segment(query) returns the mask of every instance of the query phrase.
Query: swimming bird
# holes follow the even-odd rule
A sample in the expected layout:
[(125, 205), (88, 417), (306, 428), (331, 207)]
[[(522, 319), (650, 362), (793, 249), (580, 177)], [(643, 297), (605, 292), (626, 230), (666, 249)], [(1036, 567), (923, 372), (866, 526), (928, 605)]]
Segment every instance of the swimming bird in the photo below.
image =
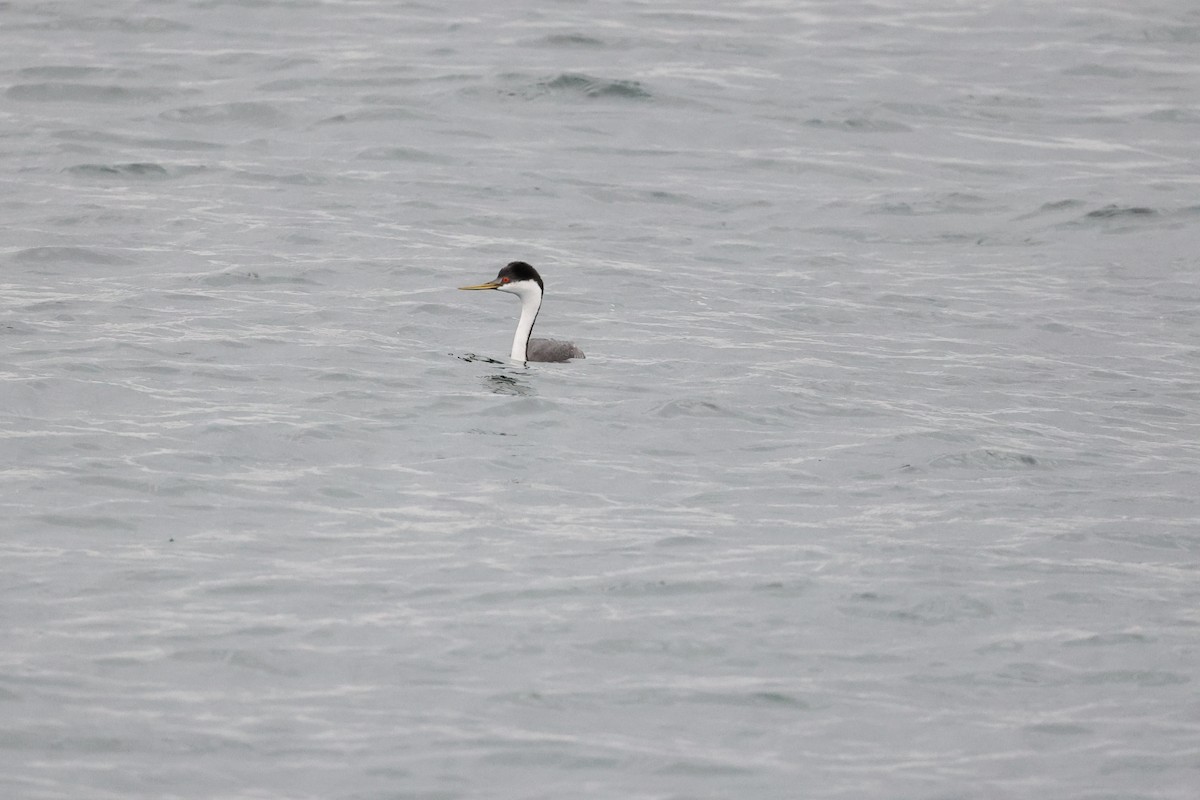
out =
[(538, 272), (526, 262), (514, 261), (502, 268), (494, 280), (478, 285), (459, 287), (464, 290), (496, 290), (516, 294), (521, 300), (521, 312), (514, 338), (511, 353), (511, 359), (523, 362), (563, 362), (573, 358), (585, 358), (584, 353), (573, 343), (561, 340), (543, 339), (531, 339), (530, 335), (541, 305), (544, 294), (544, 283)]

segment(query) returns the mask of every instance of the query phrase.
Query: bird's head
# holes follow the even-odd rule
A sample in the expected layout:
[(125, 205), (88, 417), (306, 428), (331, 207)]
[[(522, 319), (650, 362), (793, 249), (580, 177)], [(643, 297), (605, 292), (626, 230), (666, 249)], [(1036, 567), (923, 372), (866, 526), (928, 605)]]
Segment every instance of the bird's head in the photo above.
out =
[(464, 290), (498, 290), (518, 295), (523, 299), (529, 296), (541, 296), (544, 290), (544, 284), (538, 272), (528, 263), (520, 261), (514, 261), (502, 268), (494, 280), (478, 285), (459, 287)]

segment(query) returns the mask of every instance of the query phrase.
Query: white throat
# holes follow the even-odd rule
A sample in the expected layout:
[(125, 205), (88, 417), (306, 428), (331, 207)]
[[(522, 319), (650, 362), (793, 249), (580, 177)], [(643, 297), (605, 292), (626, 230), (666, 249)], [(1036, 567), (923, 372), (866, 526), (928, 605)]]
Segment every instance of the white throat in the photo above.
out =
[(521, 313), (515, 333), (510, 357), (514, 360), (524, 362), (528, 361), (527, 354), (529, 340), (542, 300), (542, 290), (534, 281), (522, 281), (511, 287), (504, 290), (518, 295), (521, 301)]

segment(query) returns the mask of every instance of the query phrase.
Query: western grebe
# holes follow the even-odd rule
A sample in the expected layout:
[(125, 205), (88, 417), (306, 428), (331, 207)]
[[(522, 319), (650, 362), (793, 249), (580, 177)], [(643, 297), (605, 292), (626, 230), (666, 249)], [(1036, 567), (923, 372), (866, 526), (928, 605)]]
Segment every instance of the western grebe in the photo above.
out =
[(514, 338), (511, 353), (511, 359), (524, 362), (562, 362), (574, 358), (585, 358), (584, 353), (574, 344), (566, 341), (545, 339), (531, 339), (530, 335), (540, 308), (544, 293), (544, 284), (538, 273), (530, 264), (515, 260), (502, 268), (495, 279), (486, 283), (458, 288), (465, 290), (499, 290), (517, 295), (521, 301), (521, 312)]

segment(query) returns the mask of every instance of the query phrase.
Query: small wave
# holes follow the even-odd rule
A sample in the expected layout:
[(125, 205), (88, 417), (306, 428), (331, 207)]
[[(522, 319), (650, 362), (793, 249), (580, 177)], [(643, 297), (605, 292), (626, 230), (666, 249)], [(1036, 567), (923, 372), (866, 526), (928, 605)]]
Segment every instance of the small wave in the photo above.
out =
[(507, 366), (506, 362), (501, 361), (488, 357), (482, 356), (472, 353), (468, 353), (463, 355), (456, 355), (455, 357), (462, 361), (469, 363), (477, 362), (503, 366)]
[(395, 107), (371, 108), (341, 113), (318, 120), (315, 124), (320, 125), (338, 125), (350, 123), (371, 122), (409, 121), (423, 118), (423, 116), (412, 109), (397, 106)]
[(1116, 66), (1111, 64), (1093, 63), (1086, 63), (1061, 70), (1061, 74), (1071, 77), (1087, 77), (1123, 79), (1136, 77), (1142, 74), (1146, 74), (1144, 70), (1131, 67)]
[(286, 284), (291, 285), (311, 284), (312, 281), (301, 276), (291, 275), (264, 275), (254, 270), (237, 269), (215, 272), (199, 277), (198, 282), (207, 286), (220, 287), (246, 285)]
[(643, 100), (654, 98), (652, 94), (640, 81), (630, 80), (601, 78), (580, 73), (563, 73), (554, 77), (529, 82), (525, 76), (513, 75), (503, 76), (508, 80), (520, 79), (525, 82), (517, 88), (503, 91), (506, 96), (533, 99), (551, 94), (560, 95), (571, 95), (591, 99)]
[(1163, 42), (1193, 44), (1200, 43), (1200, 25), (1181, 24), (1177, 25), (1162, 25), (1145, 28), (1138, 25), (1133, 28), (1136, 32), (1139, 40), (1147, 42)]
[(1169, 109), (1160, 109), (1149, 113), (1143, 116), (1143, 119), (1154, 122), (1159, 122), (1185, 124), (1196, 124), (1200, 123), (1200, 112), (1194, 109), (1180, 108), (1171, 108)]
[(133, 531), (138, 527), (126, 520), (100, 515), (76, 514), (49, 513), (39, 515), (35, 517), (40, 521), (52, 526), (86, 530)]
[(22, 68), (16, 73), (24, 77), (50, 79), (77, 79), (104, 73), (110, 73), (114, 71), (103, 68), (77, 65), (46, 65)]
[(881, 202), (868, 208), (864, 213), (886, 215), (911, 216), (938, 215), (950, 213), (967, 214), (990, 214), (1003, 210), (1003, 206), (990, 203), (988, 199), (978, 195), (958, 192), (951, 192), (932, 197), (912, 200), (898, 200)]
[(73, 17), (64, 16), (55, 18), (35, 27), (45, 30), (66, 31), (81, 31), (87, 33), (94, 33), (98, 31), (110, 31), (133, 34), (156, 34), (188, 31), (192, 28), (187, 24), (160, 17), (129, 15), (116, 17), (87, 16)]
[(1085, 201), (1073, 199), (1063, 199), (1065, 200), (1047, 202), (1042, 204), (1036, 213), (1054, 213), (1059, 211), (1075, 209), (1085, 205)]
[(717, 404), (709, 401), (688, 399), (671, 401), (659, 407), (654, 413), (658, 416), (669, 418), (682, 416), (693, 417), (722, 417), (729, 416), (728, 412)]
[(895, 121), (875, 119), (866, 117), (851, 117), (841, 120), (828, 120), (817, 118), (806, 120), (804, 124), (809, 127), (826, 128), (840, 131), (870, 133), (885, 133), (908, 132), (913, 129), (909, 126)]
[(12, 256), (13, 260), (19, 263), (34, 264), (52, 264), (81, 263), (99, 265), (109, 265), (125, 263), (125, 259), (97, 249), (73, 246), (41, 246), (18, 251)]
[(565, 73), (543, 84), (552, 91), (565, 91), (580, 94), (591, 98), (612, 97), (623, 99), (649, 99), (653, 96), (640, 82), (628, 80), (612, 80), (597, 78), (583, 74)]
[(304, 186), (322, 186), (328, 183), (325, 177), (312, 173), (285, 173), (275, 174), (264, 172), (242, 170), (234, 173), (238, 176), (250, 181), (259, 183)]
[(24, 336), (36, 334), (38, 331), (37, 327), (18, 321), (16, 322), (11, 322), (0, 325), (0, 334), (5, 335), (13, 335)]
[(82, 83), (48, 81), (48, 82), (16, 84), (6, 90), (5, 96), (13, 100), (35, 102), (84, 102), (107, 103), (156, 101), (175, 93), (169, 90), (150, 87), (130, 87), (115, 85), (97, 85)]
[(70, 174), (87, 177), (127, 177), (150, 178), (163, 178), (170, 177), (169, 171), (159, 164), (147, 162), (134, 162), (123, 164), (81, 164), (66, 168), (64, 171)]
[(287, 116), (273, 104), (262, 102), (233, 102), (208, 105), (183, 107), (164, 112), (161, 117), (170, 121), (200, 124), (225, 123), (235, 123), (265, 126), (274, 126), (285, 120)]
[(929, 466), (933, 468), (973, 468), (996, 469), (1016, 469), (1037, 467), (1042, 463), (1035, 457), (1029, 454), (991, 449), (943, 455), (930, 461)]
[(1127, 632), (1106, 633), (1081, 636), (1066, 640), (1062, 644), (1067, 647), (1097, 647), (1150, 644), (1154, 641), (1152, 637), (1136, 631), (1125, 631)]
[(1025, 726), (1023, 730), (1031, 733), (1055, 736), (1077, 736), (1091, 734), (1094, 729), (1081, 725), (1069, 723), (1038, 723)]
[(359, 152), (355, 157), (364, 160), (377, 160), (445, 164), (452, 163), (452, 160), (443, 156), (420, 149), (407, 147), (372, 147)]
[(1187, 675), (1171, 671), (1147, 669), (1117, 669), (1095, 671), (1084, 673), (1080, 676), (1080, 682), (1085, 685), (1129, 685), (1142, 688), (1181, 685), (1189, 683), (1192, 679)]
[(92, 145), (99, 143), (112, 143), (136, 148), (192, 151), (196, 150), (205, 151), (223, 149), (226, 145), (206, 141), (175, 138), (132, 136), (101, 132), (93, 129), (78, 129), (70, 128), (56, 131), (52, 134), (55, 138), (86, 143)]
[(596, 38), (581, 34), (553, 34), (545, 37), (541, 40), (544, 44), (553, 46), (564, 47), (586, 47), (591, 48), (604, 47), (606, 43), (601, 40)]
[(1152, 216), (1158, 214), (1157, 210), (1149, 207), (1133, 206), (1120, 206), (1111, 204), (1104, 207), (1087, 213), (1084, 217), (1095, 219), (1101, 219), (1127, 217), (1143, 217)]

